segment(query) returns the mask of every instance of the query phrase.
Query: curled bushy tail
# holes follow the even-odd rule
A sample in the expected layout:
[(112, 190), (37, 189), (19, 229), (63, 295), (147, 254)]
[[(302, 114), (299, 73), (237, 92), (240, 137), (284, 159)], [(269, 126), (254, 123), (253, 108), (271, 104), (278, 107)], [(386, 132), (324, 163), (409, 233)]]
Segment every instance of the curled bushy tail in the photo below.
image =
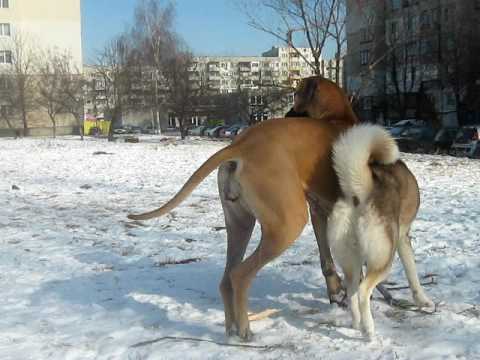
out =
[(369, 124), (363, 124), (352, 127), (340, 136), (333, 146), (333, 160), (334, 168), (339, 179), (340, 186), (345, 197), (354, 201), (362, 203), (367, 199), (373, 188), (373, 179), (370, 164), (376, 164), (387, 165), (395, 163), (399, 158), (399, 150), (395, 141), (387, 131), (381, 126)]

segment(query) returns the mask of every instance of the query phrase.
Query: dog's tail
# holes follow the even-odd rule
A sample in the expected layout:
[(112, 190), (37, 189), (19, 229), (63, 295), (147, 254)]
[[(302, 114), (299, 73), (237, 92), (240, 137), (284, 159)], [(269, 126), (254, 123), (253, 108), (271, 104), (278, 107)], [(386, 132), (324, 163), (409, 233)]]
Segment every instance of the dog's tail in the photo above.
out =
[(224, 148), (213, 155), (194, 172), (177, 194), (164, 205), (158, 209), (145, 213), (132, 215), (132, 214), (128, 215), (128, 218), (134, 220), (146, 220), (161, 216), (169, 212), (180, 204), (184, 200), (185, 200), (196, 187), (213, 171), (222, 163), (229, 160), (234, 160), (237, 152), (235, 146), (233, 145)]
[(347, 202), (353, 201), (353, 204), (364, 203), (371, 193), (373, 189), (373, 176), (371, 168), (372, 164), (387, 165), (395, 163), (399, 158), (399, 150), (395, 141), (387, 131), (383, 127), (369, 124), (363, 124), (352, 127), (340, 136), (333, 146), (333, 164), (339, 180), (340, 187)]

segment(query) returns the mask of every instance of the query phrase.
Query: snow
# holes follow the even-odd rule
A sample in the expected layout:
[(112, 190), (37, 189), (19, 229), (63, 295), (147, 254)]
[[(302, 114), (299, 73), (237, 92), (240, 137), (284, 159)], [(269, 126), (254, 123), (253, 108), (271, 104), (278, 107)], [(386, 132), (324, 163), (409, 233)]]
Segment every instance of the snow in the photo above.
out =
[[(197, 188), (189, 199), (166, 217), (140, 224), (126, 220), (126, 213), (156, 208), (171, 197), (198, 166), (226, 143), (195, 138), (184, 141), (173, 138), (160, 139), (152, 136), (143, 138), (139, 144), (112, 143), (92, 138), (82, 142), (75, 138), (0, 140), (0, 226), (2, 230), (0, 241), (0, 359), (352, 359), (480, 359), (480, 188), (478, 184), (480, 161), (453, 157), (401, 154), (418, 178), (422, 194), (422, 206), (412, 232), (419, 274), (436, 273), (437, 284), (426, 286), (427, 293), (438, 304), (438, 312), (432, 315), (398, 309), (385, 304), (376, 292), (372, 301), (377, 333), (373, 342), (365, 342), (358, 332), (349, 327), (350, 317), (348, 312), (328, 302), (312, 228), (308, 226), (294, 245), (259, 273), (250, 292), (250, 309), (255, 312), (271, 308), (281, 310), (278, 314), (252, 323), (255, 347), (230, 347), (223, 344), (242, 344), (237, 338), (227, 339), (224, 334), (223, 307), (218, 288), (225, 261), (226, 243), (223, 218), (214, 173)], [(397, 258), (389, 280), (401, 285), (407, 284), (402, 268)], [(408, 289), (391, 293), (397, 298), (411, 299)], [(258, 244), (258, 227), (249, 246), (249, 252)], [(162, 337), (198, 338), (211, 341), (177, 340)], [(172, 264), (187, 259), (187, 264)]]

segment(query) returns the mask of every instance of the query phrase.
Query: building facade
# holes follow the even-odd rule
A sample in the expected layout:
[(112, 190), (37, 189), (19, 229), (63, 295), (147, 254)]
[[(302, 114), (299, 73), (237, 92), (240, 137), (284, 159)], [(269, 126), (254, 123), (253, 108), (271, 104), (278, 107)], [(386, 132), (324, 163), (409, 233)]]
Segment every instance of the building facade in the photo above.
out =
[[(23, 63), (23, 71), (29, 74), (33, 79), (36, 75), (35, 64), (46, 52), (53, 52), (68, 56), (71, 60), (71, 68), (81, 73), (83, 71), (81, 29), (81, 7), (80, 0), (67, 0), (63, 1), (53, 0), (0, 0), (0, 73), (3, 77), (15, 75), (18, 71), (14, 70), (16, 64)], [(8, 92), (13, 90), (7, 87), (8, 82), (4, 80), (0, 82), (0, 128), (7, 128), (6, 132), (12, 128), (22, 128), (23, 124), (19, 124), (18, 113), (6, 100)], [(44, 110), (34, 106), (33, 102), (29, 104), (28, 123), (31, 135), (37, 135), (49, 134), (52, 124)], [(59, 134), (72, 131), (75, 121), (70, 116), (63, 114), (59, 119)], [(29, 63), (28, 67), (24, 64)]]
[[(33, 49), (37, 48), (41, 50), (56, 50), (62, 52), (68, 52), (76, 66), (81, 70), (82, 66), (81, 11), (81, 7), (80, 0), (67, 0), (63, 1), (53, 0), (0, 0), (0, 50), (4, 53), (9, 51), (8, 47), (13, 46), (12, 42), (16, 36), (22, 36), (29, 44)], [(0, 64), (8, 63), (9, 55), (2, 57), (0, 54)]]
[(451, 126), (457, 125), (460, 118), (477, 117), (478, 104), (468, 98), (475, 98), (479, 78), (474, 59), (479, 55), (478, 49), (480, 45), (480, 23), (478, 19), (480, 12), (480, 2), (475, 0), (347, 0), (347, 55), (345, 61), (345, 85), (348, 92), (354, 96), (356, 109), (362, 119), (370, 121), (388, 122), (404, 118), (424, 118), (440, 125)]
[[(188, 126), (198, 125), (208, 120), (223, 121), (227, 123), (238, 122), (256, 122), (275, 117), (282, 117), (293, 104), (293, 91), (300, 79), (313, 75), (314, 72), (308, 62), (313, 63), (313, 57), (309, 48), (297, 48), (301, 55), (293, 48), (283, 47), (274, 47), (260, 56), (195, 56), (189, 70), (189, 79), (191, 86), (201, 98), (196, 109), (192, 114)], [(84, 66), (90, 88), (86, 101), (86, 114), (102, 117), (105, 112), (105, 106), (107, 101), (105, 83), (94, 67)], [(133, 111), (129, 110), (122, 113), (122, 124), (146, 126), (154, 116), (151, 111)], [(162, 100), (158, 102), (164, 105), (164, 109), (161, 113), (159, 121), (161, 130), (178, 128), (178, 121), (174, 113), (168, 109), (168, 105)], [(334, 60), (321, 62), (323, 73), (335, 82), (335, 77)], [(137, 84), (139, 88), (150, 88), (154, 86), (145, 83), (154, 79), (148, 71), (144, 70), (145, 74), (141, 76), (143, 84)], [(227, 111), (220, 111), (219, 107), (228, 107), (230, 105), (239, 111), (235, 114)], [(225, 98), (230, 97), (230, 101)]]

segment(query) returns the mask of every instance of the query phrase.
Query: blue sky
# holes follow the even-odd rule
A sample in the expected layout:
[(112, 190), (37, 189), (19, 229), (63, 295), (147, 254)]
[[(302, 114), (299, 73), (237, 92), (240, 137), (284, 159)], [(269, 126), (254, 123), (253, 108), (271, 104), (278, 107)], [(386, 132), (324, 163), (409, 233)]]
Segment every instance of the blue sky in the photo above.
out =
[[(258, 55), (267, 50), (273, 45), (281, 45), (276, 39), (269, 35), (253, 29), (246, 24), (246, 19), (235, 7), (232, 0), (176, 0), (177, 15), (176, 28), (178, 32), (186, 41), (196, 55)], [(96, 51), (102, 48), (106, 41), (124, 30), (132, 21), (136, 0), (82, 0), (82, 19), (84, 59), (87, 63), (94, 61)]]

